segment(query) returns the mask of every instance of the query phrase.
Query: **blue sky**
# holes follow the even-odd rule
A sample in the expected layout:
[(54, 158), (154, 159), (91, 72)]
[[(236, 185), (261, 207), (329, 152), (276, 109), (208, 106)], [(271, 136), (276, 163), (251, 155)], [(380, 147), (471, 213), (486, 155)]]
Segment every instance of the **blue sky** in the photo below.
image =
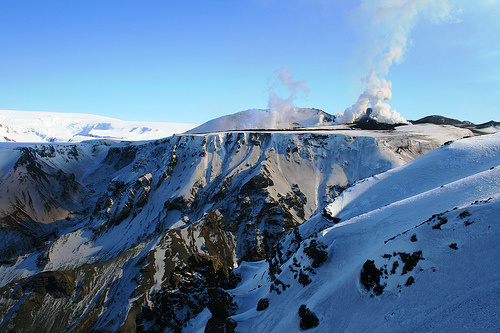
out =
[[(250, 108), (266, 108), (275, 70), (284, 66), (290, 67), (296, 80), (303, 79), (310, 91), (308, 95), (298, 97), (294, 104), (301, 107), (315, 107), (336, 115), (351, 106), (365, 89), (360, 80), (367, 73), (366, 58), (373, 52), (372, 25), (369, 21), (361, 22), (355, 13), (360, 1), (307, 0), (189, 1), (39, 1), (8, 0), (0, 2), (0, 109), (89, 113), (129, 120), (201, 123), (210, 119)], [(453, 19), (438, 22), (422, 16), (408, 35), (411, 39), (401, 62), (391, 66), (386, 78), (392, 82), (392, 98), (388, 103), (406, 119), (416, 119), (426, 115), (435, 114), (481, 123), (492, 119), (499, 120), (500, 70), (500, 0), (466, 1), (447, 1), (454, 6)], [(383, 2), (400, 2), (405, 0), (379, 0)]]

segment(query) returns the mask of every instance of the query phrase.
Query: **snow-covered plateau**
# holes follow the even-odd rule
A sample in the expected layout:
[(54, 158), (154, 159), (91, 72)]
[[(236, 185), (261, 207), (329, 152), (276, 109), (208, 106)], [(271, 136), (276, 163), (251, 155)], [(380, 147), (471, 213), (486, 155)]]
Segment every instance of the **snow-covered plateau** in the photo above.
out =
[(0, 143), (0, 332), (275, 332), (307, 330), (313, 332), (497, 332), (500, 328), (499, 218), (500, 214), (500, 135), (493, 124), (487, 131), (459, 126), (424, 123), (372, 130), (349, 126), (335, 126), (327, 115), (316, 109), (303, 109), (291, 119), (281, 119), (271, 128), (262, 128), (252, 120), (243, 128), (239, 120), (263, 116), (259, 113), (243, 112), (207, 123), (187, 133), (146, 141), (123, 141), (112, 135), (112, 139), (77, 140), (67, 135), (45, 134), (44, 138), (60, 136), (62, 142)]
[(177, 133), (181, 133), (193, 128), (196, 124), (124, 121), (112, 118), (88, 114), (21, 111), (0, 110), (0, 142), (78, 142), (95, 139), (109, 139), (135, 141), (148, 140), (154, 140), (170, 136)]

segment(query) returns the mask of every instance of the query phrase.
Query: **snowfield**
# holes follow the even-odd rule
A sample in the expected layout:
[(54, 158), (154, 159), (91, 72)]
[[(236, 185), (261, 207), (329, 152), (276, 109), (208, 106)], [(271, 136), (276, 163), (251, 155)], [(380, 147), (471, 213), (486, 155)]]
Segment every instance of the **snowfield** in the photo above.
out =
[(80, 142), (86, 140), (107, 138), (111, 139), (132, 141), (153, 140), (170, 136), (178, 133), (182, 133), (198, 125), (193, 124), (128, 121), (88, 114), (45, 112), (0, 110), (0, 142)]

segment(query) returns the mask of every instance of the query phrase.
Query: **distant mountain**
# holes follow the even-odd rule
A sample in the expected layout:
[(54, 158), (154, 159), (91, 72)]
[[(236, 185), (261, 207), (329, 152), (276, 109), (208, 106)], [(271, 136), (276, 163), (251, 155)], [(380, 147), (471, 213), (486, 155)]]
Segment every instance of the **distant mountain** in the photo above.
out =
[(183, 132), (195, 126), (194, 124), (147, 122), (126, 121), (105, 117), (87, 114), (21, 111), (14, 111), (0, 110), (0, 142), (80, 142), (84, 140), (101, 139), (131, 140), (133, 141), (157, 139)]
[(493, 121), (489, 121), (484, 123), (476, 125), (476, 128), (480, 129), (484, 129), (494, 127), (498, 129), (500, 129), (500, 122)]
[(243, 130), (261, 130), (265, 129), (270, 130), (309, 128), (319, 126), (333, 125), (335, 117), (319, 109), (305, 108), (296, 108), (287, 112), (275, 112), (265, 109), (254, 109), (243, 111), (211, 120), (185, 133), (189, 134), (210, 133)]
[(428, 123), (440, 125), (450, 125), (463, 128), (467, 128), (479, 134), (485, 134), (492, 133), (500, 131), (500, 122), (491, 121), (481, 124), (475, 124), (471, 122), (467, 121), (463, 121), (438, 115), (430, 115), (432, 116), (427, 116), (415, 121), (410, 121), (414, 124), (421, 124)]
[(431, 123), (433, 124), (444, 125), (463, 126), (472, 124), (469, 122), (464, 122), (459, 120), (438, 115), (430, 115), (432, 116), (427, 116), (417, 120), (413, 121), (410, 121), (414, 124)]

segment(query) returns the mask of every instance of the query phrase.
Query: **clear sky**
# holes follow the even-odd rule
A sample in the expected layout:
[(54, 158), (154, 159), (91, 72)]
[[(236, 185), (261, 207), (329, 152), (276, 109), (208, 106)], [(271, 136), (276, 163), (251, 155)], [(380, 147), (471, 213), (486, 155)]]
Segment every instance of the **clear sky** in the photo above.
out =
[[(275, 71), (285, 65), (291, 69), (296, 80), (305, 80), (310, 94), (300, 96), (294, 101), (296, 106), (320, 108), (332, 114), (340, 113), (353, 104), (364, 89), (360, 79), (367, 75), (367, 60), (377, 46), (373, 31), (378, 29), (369, 18), (358, 15), (359, 1), (333, 0), (274, 0), (152, 1), (60, 0), (42, 1), (4, 0), (0, 3), (0, 109), (88, 113), (128, 120), (201, 123), (219, 116), (253, 108), (266, 108)], [(391, 66), (385, 78), (392, 82), (392, 98), (388, 103), (406, 119), (417, 119), (426, 115), (435, 114), (481, 123), (492, 119), (500, 121), (500, 0), (439, 0), (453, 6), (452, 18), (437, 21), (428, 13), (417, 19), (408, 34), (409, 40), (401, 61)], [(432, 2), (432, 0), (373, 0), (372, 3), (397, 4), (408, 2)], [(384, 37), (385, 30), (376, 35)]]

